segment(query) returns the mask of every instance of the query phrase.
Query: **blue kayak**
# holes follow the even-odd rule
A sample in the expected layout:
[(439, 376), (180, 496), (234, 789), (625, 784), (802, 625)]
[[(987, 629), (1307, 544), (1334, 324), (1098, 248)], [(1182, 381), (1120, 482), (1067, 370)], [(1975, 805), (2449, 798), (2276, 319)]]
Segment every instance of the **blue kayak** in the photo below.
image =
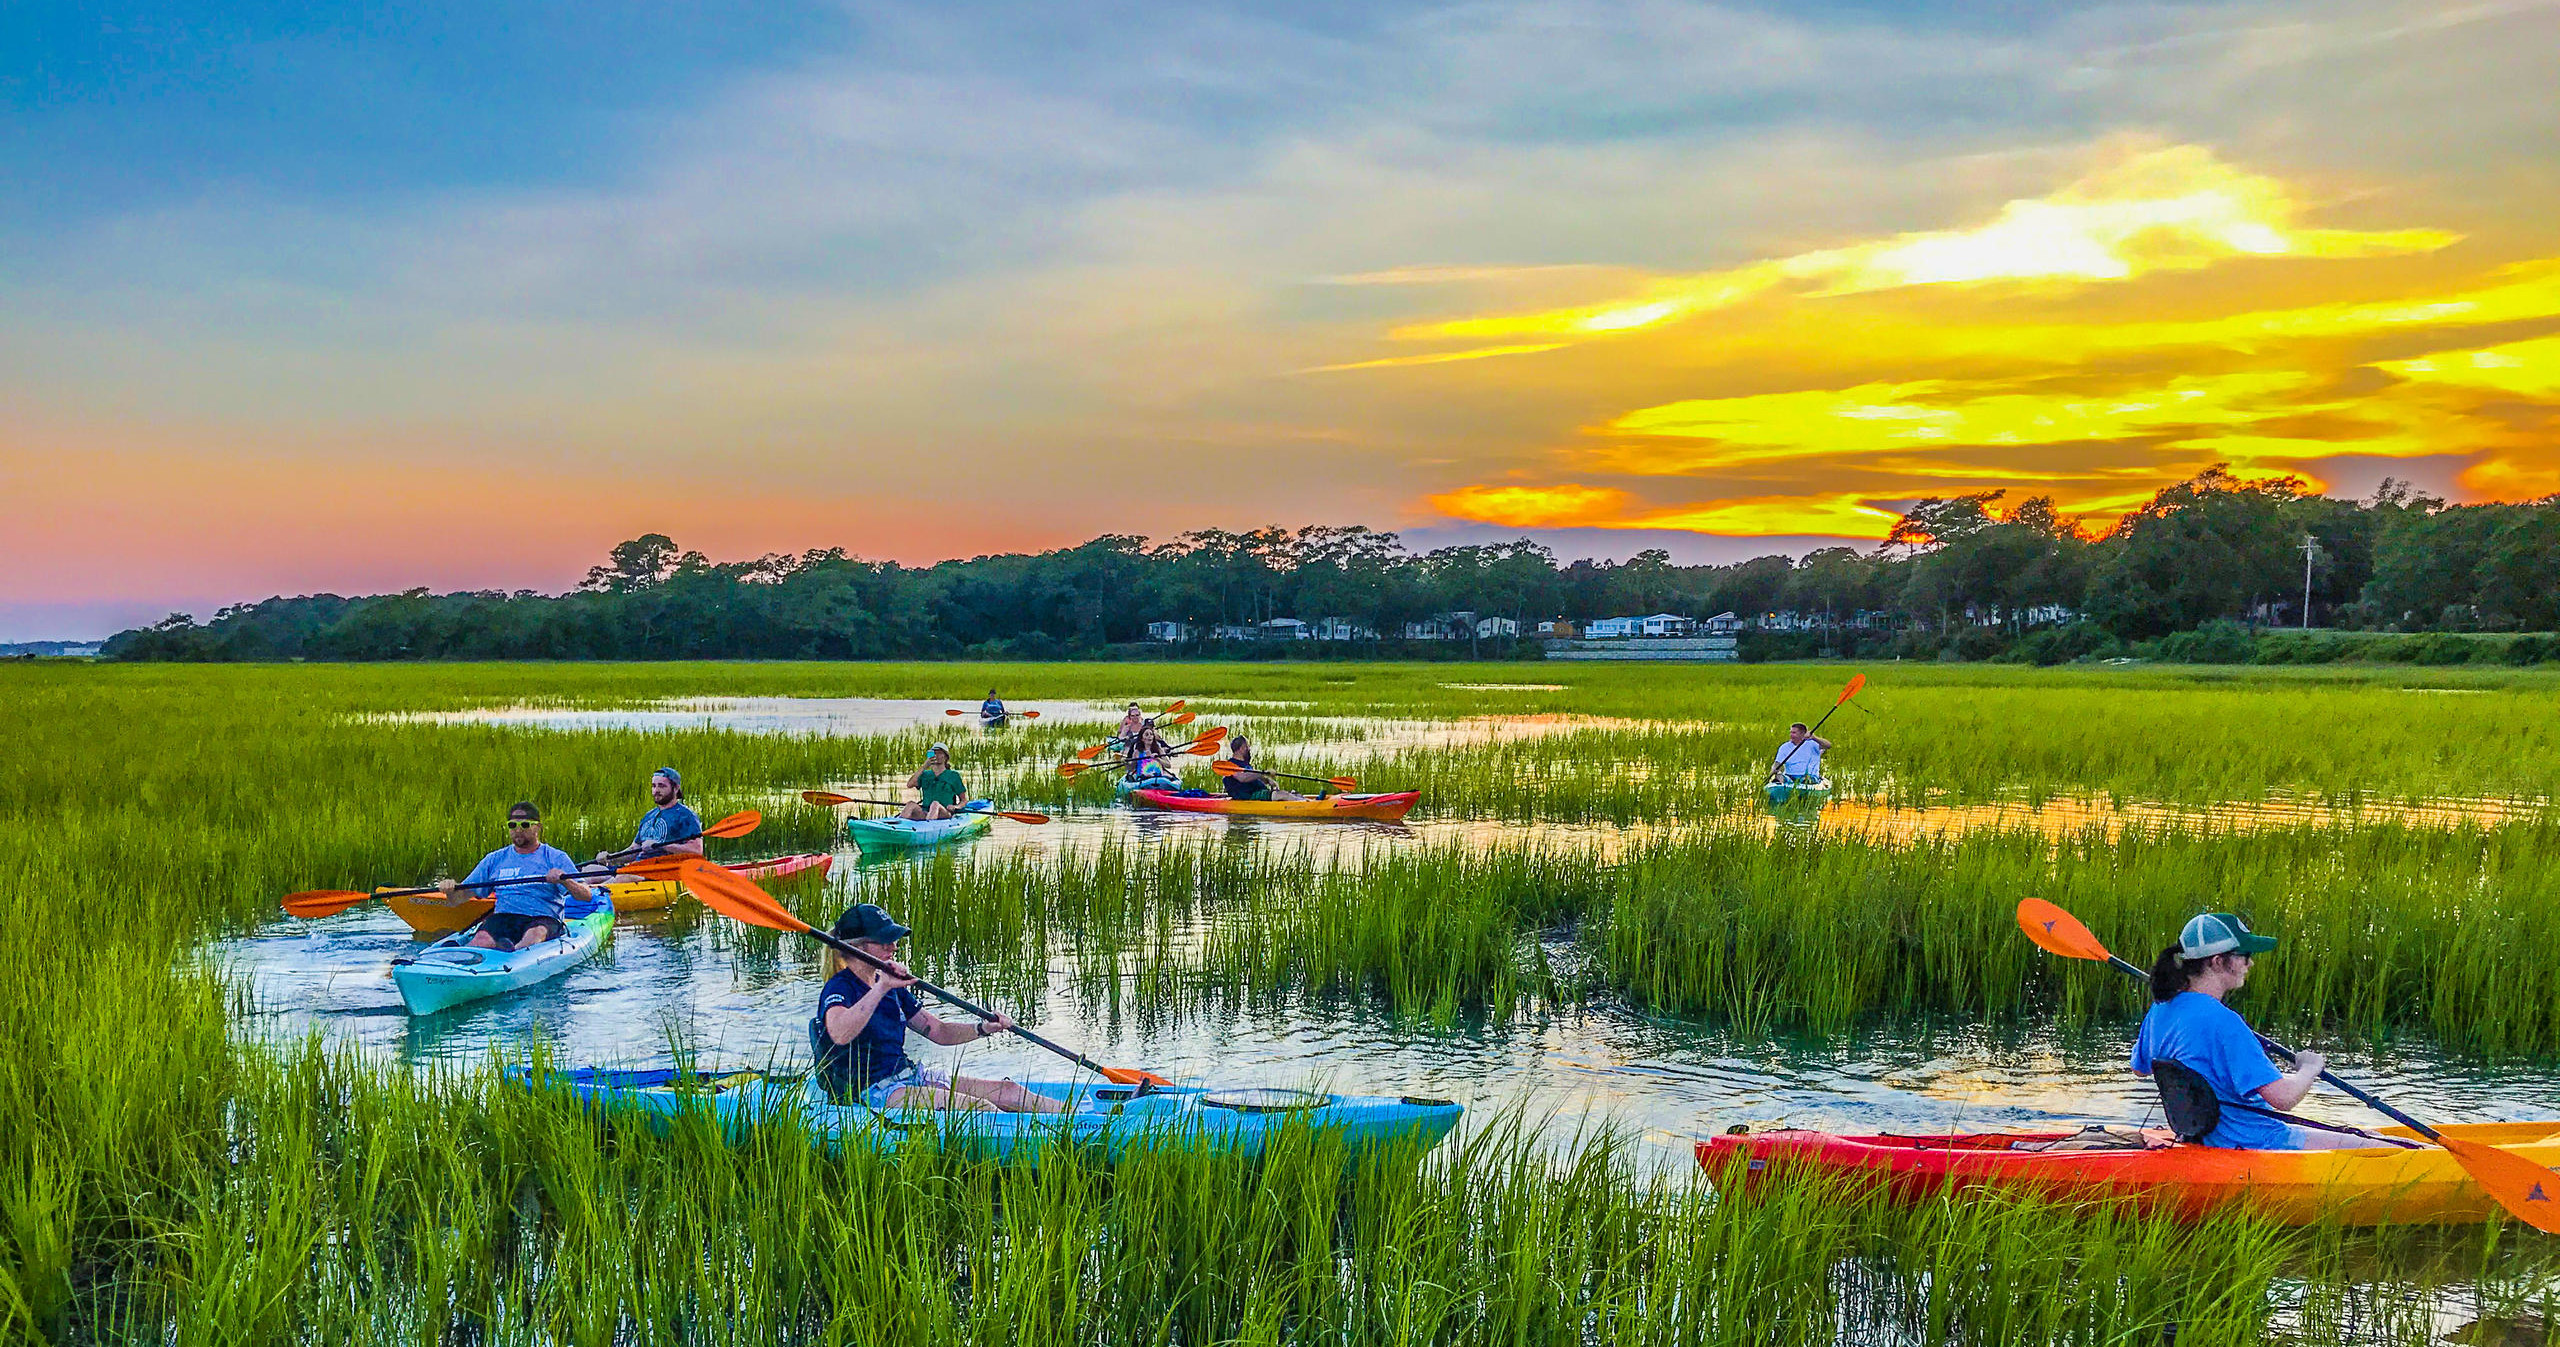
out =
[(456, 1005), (500, 995), (555, 977), (597, 955), (612, 932), (615, 913), (610, 903), (598, 903), (593, 910), (568, 920), (563, 936), (520, 951), (474, 948), (467, 943), (468, 932), (456, 932), (392, 967), (393, 979), (411, 1015), (428, 1015)]
[(911, 820), (892, 816), (875, 819), (847, 819), (845, 827), (848, 838), (864, 851), (930, 846), (983, 832), (991, 826), (993, 804), (987, 800), (972, 800), (950, 817), (937, 820)]
[(1826, 780), (1809, 781), (1774, 781), (1767, 783), (1765, 789), (1768, 802), (1772, 807), (1789, 806), (1812, 806), (1826, 803), (1832, 794), (1832, 784)]
[(1094, 1148), (1115, 1159), (1137, 1146), (1193, 1146), (1246, 1156), (1259, 1155), (1268, 1139), (1288, 1129), (1311, 1129), (1341, 1136), (1353, 1151), (1407, 1137), (1428, 1149), (1453, 1130), (1463, 1111), (1455, 1102), (1414, 1097), (1340, 1095), (1293, 1089), (1136, 1088), (1091, 1082), (1025, 1081), (1025, 1088), (1071, 1103), (1069, 1111), (1053, 1114), (924, 1110), (885, 1111), (827, 1102), (804, 1078), (743, 1070), (725, 1075), (658, 1070), (563, 1069), (535, 1075), (523, 1067), (508, 1070), (512, 1083), (562, 1089), (609, 1117), (637, 1117), (660, 1134), (678, 1117), (696, 1113), (715, 1119), (733, 1141), (760, 1125), (800, 1124), (832, 1148), (849, 1143), (894, 1150), (911, 1136), (969, 1148), (1002, 1161), (1035, 1159), (1041, 1150), (1061, 1143)]

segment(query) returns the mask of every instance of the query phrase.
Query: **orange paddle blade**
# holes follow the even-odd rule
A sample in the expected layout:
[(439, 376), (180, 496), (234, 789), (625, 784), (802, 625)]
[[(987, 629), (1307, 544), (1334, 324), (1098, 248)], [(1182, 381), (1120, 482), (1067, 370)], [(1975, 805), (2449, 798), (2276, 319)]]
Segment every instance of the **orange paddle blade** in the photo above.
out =
[(1844, 703), (1854, 697), (1863, 687), (1866, 681), (1863, 674), (1853, 676), (1835, 702), (1835, 706)]
[(728, 839), (744, 836), (756, 830), (762, 822), (761, 812), (754, 810), (743, 810), (725, 817), (705, 828), (702, 837)]
[(1245, 770), (1230, 760), (1220, 760), (1212, 764), (1213, 773), (1222, 777), (1229, 777), (1240, 771)]
[(1092, 766), (1089, 762), (1075, 761), (1059, 765), (1057, 772), (1062, 777), (1071, 779)]
[(1169, 1088), (1174, 1084), (1171, 1080), (1143, 1070), (1098, 1066), (1098, 1070), (1105, 1078), (1117, 1084), (1134, 1085), (1146, 1084)]
[(2020, 902), (2017, 915), (2021, 929), (2038, 946), (2059, 956), (2107, 963), (2113, 957), (2100, 940), (2082, 923), (2068, 912), (2045, 900), (2028, 897)]
[(997, 816), (1011, 820), (1028, 824), (1044, 824), (1050, 822), (1050, 817), (1044, 814), (1026, 811), (994, 811)]
[(779, 903), (752, 881), (714, 864), (688, 857), (681, 870), (683, 882), (705, 905), (741, 922), (780, 931), (798, 933), (811, 931), (815, 928)]
[(1178, 699), (1166, 707), (1159, 715), (1173, 715), (1183, 712), (1187, 705), (1187, 701)]
[(1037, 719), (1042, 713), (1036, 710), (1028, 710), (1011, 713), (1025, 719)]
[(698, 858), (683, 854), (666, 854), (632, 861), (618, 868), (618, 875), (655, 881), (681, 878), (683, 865)]
[(334, 890), (311, 890), (287, 895), (282, 901), (282, 908), (289, 915), (299, 918), (315, 918), (333, 915), (374, 896), (369, 892)]
[(1108, 747), (1104, 744), (1096, 744), (1080, 750), (1075, 756), (1081, 760), (1089, 761), (1098, 756)]
[(1197, 714), (1185, 711), (1162, 722), (1166, 726), (1177, 726), (1191, 723), (1197, 719)]
[(830, 807), (857, 803), (852, 798), (835, 792), (816, 790), (803, 790), (800, 797), (809, 804), (824, 807)]
[(947, 716), (956, 717), (966, 714), (962, 709), (948, 709), (944, 712)]
[(1359, 784), (1356, 778), (1344, 777), (1325, 778), (1326, 783), (1342, 790), (1355, 790)]
[(2440, 1137), (2436, 1139), (2499, 1204), (2522, 1221), (2546, 1232), (2560, 1233), (2560, 1174), (2509, 1152), (2462, 1138)]

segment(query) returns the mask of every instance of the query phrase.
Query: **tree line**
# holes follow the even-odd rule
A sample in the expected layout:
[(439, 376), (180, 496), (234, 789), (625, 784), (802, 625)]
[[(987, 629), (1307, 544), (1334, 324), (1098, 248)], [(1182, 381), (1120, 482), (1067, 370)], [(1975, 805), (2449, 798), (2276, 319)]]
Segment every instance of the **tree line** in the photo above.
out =
[(1394, 533), (1349, 526), (1193, 531), (1164, 542), (1117, 534), (1045, 553), (992, 555), (919, 567), (861, 560), (841, 547), (718, 563), (657, 533), (619, 544), (576, 590), (281, 597), (225, 608), (201, 624), (183, 613), (112, 638), (105, 654), (122, 660), (312, 660), (991, 657), (1054, 658), (1104, 655), (1145, 640), (1150, 621), (1181, 621), (1196, 631), (1281, 617), (1346, 619), (1365, 635), (1324, 654), (1417, 654), (1406, 627), (1457, 612), (1535, 622), (1649, 614), (1798, 614), (1803, 648), (1970, 658), (2071, 658), (2194, 632), (2301, 624), (2306, 584), (2312, 625), (2368, 631), (2478, 632), (2560, 630), (2560, 496), (2521, 504), (2450, 505), (2391, 482), (2362, 502), (2314, 494), (2297, 478), (2245, 482), (2218, 466), (2169, 488), (2101, 533), (2056, 510), (2049, 496), (2010, 502), (2000, 490), (1918, 501), (1872, 550), (1843, 546), (1718, 566), (1678, 566), (1660, 550), (1619, 561), (1560, 561), (1533, 540), (1410, 551)]

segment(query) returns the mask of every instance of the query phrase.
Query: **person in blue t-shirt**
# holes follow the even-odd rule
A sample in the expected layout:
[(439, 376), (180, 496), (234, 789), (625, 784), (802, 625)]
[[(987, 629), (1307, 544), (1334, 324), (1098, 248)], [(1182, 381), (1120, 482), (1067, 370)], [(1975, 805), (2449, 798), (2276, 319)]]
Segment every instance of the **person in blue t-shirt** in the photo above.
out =
[(697, 813), (683, 802), (681, 776), (673, 767), (660, 767), (649, 778), (653, 807), (640, 819), (630, 848), (646, 856), (673, 854), (704, 854), (703, 825)]
[(1000, 721), (1006, 719), (1008, 715), (1005, 705), (995, 690), (991, 688), (982, 704), (980, 712), (982, 719), (990, 721)]
[[(540, 841), (540, 811), (529, 801), (512, 805), (507, 822), (510, 843), (486, 855), (461, 884), (538, 877), (548, 882), (514, 884), (489, 890), (495, 908), (468, 943), (476, 947), (518, 951), (558, 937), (565, 929), (564, 909), (570, 900), (589, 905), (595, 901), (595, 892), (577, 878), (578, 864), (565, 853)], [(437, 886), (449, 900), (458, 885), (448, 879)]]
[(883, 969), (831, 949), (827, 957), (831, 971), (808, 1029), (815, 1059), (814, 1079), (830, 1100), (884, 1109), (900, 1106), (1043, 1113), (1063, 1111), (1065, 1104), (1011, 1081), (974, 1078), (920, 1065), (907, 1055), (904, 1042), (910, 1028), (939, 1045), (958, 1046), (1010, 1030), (1015, 1022), (1005, 1014), (974, 1024), (948, 1024), (926, 1010), (912, 988), (916, 980), (895, 958), (897, 942), (911, 933), (875, 904), (863, 903), (848, 909), (833, 926), (834, 937), (888, 965)]
[(2141, 1022), (2129, 1065), (2136, 1074), (2149, 1077), (2156, 1062), (2175, 1061), (2202, 1076), (2223, 1106), (2218, 1124), (2203, 1139), (2203, 1145), (2235, 1149), (2302, 1150), (2374, 1145), (2370, 1138), (2305, 1128), (2266, 1114), (2295, 1108), (2325, 1069), (2325, 1058), (2315, 1050), (2298, 1052), (2293, 1072), (2278, 1071), (2248, 1024), (2223, 1001), (2247, 981), (2254, 957), (2276, 947), (2274, 938), (2253, 933), (2235, 914), (2207, 913), (2193, 917), (2155, 962), (2150, 975), (2154, 1003)]

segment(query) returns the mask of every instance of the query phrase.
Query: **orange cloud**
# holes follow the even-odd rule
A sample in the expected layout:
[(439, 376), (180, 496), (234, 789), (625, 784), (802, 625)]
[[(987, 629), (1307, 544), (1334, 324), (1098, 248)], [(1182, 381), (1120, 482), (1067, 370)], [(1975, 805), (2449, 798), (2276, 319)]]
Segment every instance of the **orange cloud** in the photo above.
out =
[(1624, 491), (1567, 484), (1539, 487), (1503, 486), (1470, 486), (1431, 497), (1430, 505), (1447, 517), (1521, 528), (1606, 525), (1624, 516), (1636, 499)]

